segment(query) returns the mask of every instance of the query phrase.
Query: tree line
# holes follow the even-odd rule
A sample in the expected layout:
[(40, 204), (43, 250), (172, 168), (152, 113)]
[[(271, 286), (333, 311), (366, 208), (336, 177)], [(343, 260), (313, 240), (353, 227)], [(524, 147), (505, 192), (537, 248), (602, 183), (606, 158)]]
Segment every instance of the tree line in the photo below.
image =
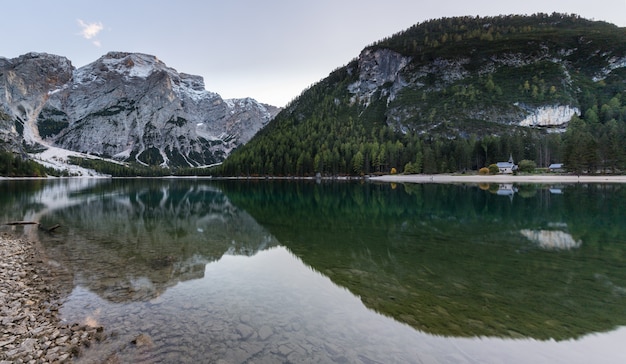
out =
[(12, 152), (0, 151), (0, 176), (11, 177), (33, 177), (56, 176), (65, 176), (68, 174), (42, 165), (21, 155)]
[[(515, 161), (527, 160), (534, 161), (538, 167), (547, 167), (553, 163), (564, 163), (568, 170), (575, 173), (614, 173), (626, 170), (626, 97), (621, 92), (607, 100), (591, 95), (586, 103), (587, 108), (582, 115), (573, 117), (565, 133), (547, 133), (540, 129), (513, 127), (506, 134), (481, 136), (471, 135), (467, 137), (411, 132), (401, 133), (381, 122), (362, 120), (358, 122), (352, 117), (343, 118), (330, 112), (316, 112), (304, 122), (299, 122), (296, 118), (288, 117), (274, 124), (242, 149), (235, 152), (226, 160), (219, 171), (220, 174), (237, 176), (242, 175), (310, 176), (319, 173), (323, 175), (353, 175), (387, 173), (394, 169), (399, 173), (453, 173), (475, 170), (513, 157)], [(327, 100), (317, 110), (332, 109), (332, 100)]]

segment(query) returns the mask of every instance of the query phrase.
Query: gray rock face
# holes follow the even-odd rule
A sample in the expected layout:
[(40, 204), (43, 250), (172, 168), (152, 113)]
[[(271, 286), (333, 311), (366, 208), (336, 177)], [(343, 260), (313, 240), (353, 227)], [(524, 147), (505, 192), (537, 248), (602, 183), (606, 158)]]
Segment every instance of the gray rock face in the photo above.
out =
[[(348, 85), (347, 90), (350, 94), (350, 104), (358, 103), (364, 110), (377, 100), (385, 103), (384, 117), (388, 125), (392, 126), (397, 130), (405, 132), (412, 130), (422, 133), (428, 133), (447, 122), (455, 124), (446, 128), (457, 128), (455, 122), (459, 120), (481, 120), (503, 125), (539, 128), (554, 132), (563, 132), (572, 115), (580, 115), (582, 111), (576, 97), (581, 87), (572, 80), (571, 73), (577, 69), (571, 65), (573, 59), (583, 58), (584, 52), (574, 53), (578, 50), (561, 48), (541, 44), (533, 54), (510, 52), (499, 53), (490, 49), (485, 50), (483, 55), (436, 57), (429, 59), (407, 56), (384, 47), (366, 48), (352, 65), (347, 66), (348, 74), (357, 76), (355, 81)], [(447, 101), (452, 109), (461, 95), (472, 87), (481, 87), (476, 80), (486, 79), (500, 72), (522, 73), (533, 65), (554, 69), (552, 77), (560, 81), (554, 83), (563, 94), (560, 98), (548, 98), (532, 100), (531, 104), (525, 104), (512, 97), (510, 102), (475, 101), (468, 91), (463, 97), (468, 101), (461, 107), (434, 115), (436, 100), (425, 101), (434, 94)], [(607, 63), (592, 80), (596, 81), (605, 78), (614, 70), (626, 67), (626, 56), (607, 53), (602, 55), (602, 62)], [(468, 134), (468, 130), (458, 129), (459, 134)], [(510, 81), (499, 81), (505, 86)], [(481, 90), (475, 92), (494, 92)]]
[(399, 73), (412, 59), (387, 49), (382, 49), (375, 51), (367, 50), (363, 51), (359, 58), (359, 80), (348, 87), (349, 91), (356, 96), (360, 103), (369, 104), (372, 96), (377, 90), (387, 83), (393, 84), (392, 89), (398, 89), (403, 87), (405, 82), (401, 78)]
[[(202, 77), (179, 73), (151, 55), (133, 53), (111, 52), (96, 61), (78, 69), (74, 69), (66, 58), (43, 54), (30, 54), (9, 60), (0, 58), (0, 102), (5, 115), (0, 130), (16, 139), (18, 133), (27, 143), (55, 146), (74, 151), (150, 165), (177, 166), (199, 166), (221, 162), (236, 147), (245, 143), (278, 113), (278, 108), (258, 103), (253, 99), (224, 100), (216, 93), (206, 91)], [(15, 121), (16, 128), (11, 129), (11, 122), (4, 119)]]
[(33, 136), (31, 128), (24, 130), (28, 120), (38, 113), (48, 99), (48, 91), (57, 88), (71, 80), (73, 68), (70, 61), (65, 57), (36, 53), (29, 53), (13, 59), (0, 58), (0, 143), (8, 144), (8, 150), (19, 150), (22, 138), (31, 141), (38, 138), (38, 134)]

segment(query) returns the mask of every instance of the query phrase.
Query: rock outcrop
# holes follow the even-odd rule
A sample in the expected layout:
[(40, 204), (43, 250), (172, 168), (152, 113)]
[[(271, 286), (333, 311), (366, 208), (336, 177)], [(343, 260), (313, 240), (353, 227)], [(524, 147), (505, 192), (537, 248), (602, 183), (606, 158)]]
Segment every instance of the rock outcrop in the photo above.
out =
[(580, 115), (580, 110), (579, 108), (566, 105), (556, 105), (552, 106), (547, 106), (539, 107), (518, 124), (521, 126), (531, 126), (550, 127), (566, 125), (574, 115)]

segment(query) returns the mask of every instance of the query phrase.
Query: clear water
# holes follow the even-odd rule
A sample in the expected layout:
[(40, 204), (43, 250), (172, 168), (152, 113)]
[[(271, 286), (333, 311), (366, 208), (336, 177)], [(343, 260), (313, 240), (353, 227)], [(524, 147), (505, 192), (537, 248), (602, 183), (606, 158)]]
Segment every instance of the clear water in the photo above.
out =
[(626, 185), (507, 186), (417, 184), (411, 185), (277, 181), (237, 181), (132, 179), (124, 180), (71, 179), (51, 181), (0, 181), (0, 217), (4, 220), (35, 220), (45, 226), (62, 225), (53, 234), (26, 228), (23, 233), (40, 240), (49, 257), (71, 272), (72, 282), (60, 314), (66, 321), (105, 326), (106, 340), (83, 351), (80, 362), (169, 362), (280, 363), (285, 362), (340, 363), (626, 363), (626, 195)]

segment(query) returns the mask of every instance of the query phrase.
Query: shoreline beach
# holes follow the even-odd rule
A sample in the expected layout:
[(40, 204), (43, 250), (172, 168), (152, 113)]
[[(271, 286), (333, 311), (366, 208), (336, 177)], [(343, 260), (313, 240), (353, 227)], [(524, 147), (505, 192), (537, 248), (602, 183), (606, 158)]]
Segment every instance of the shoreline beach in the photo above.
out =
[(558, 174), (516, 175), (508, 174), (488, 175), (466, 174), (393, 174), (395, 175), (367, 176), (363, 177), (353, 176), (326, 176), (322, 177), (306, 176), (237, 176), (226, 177), (204, 176), (180, 176), (136, 177), (96, 177), (92, 176), (68, 177), (0, 177), (0, 181), (21, 180), (37, 180), (94, 178), (101, 179), (182, 179), (213, 180), (328, 180), (346, 181), (367, 179), (371, 181), (401, 183), (527, 183), (548, 184), (597, 183), (626, 183), (626, 175), (580, 175)]
[(571, 175), (470, 175), (436, 174), (430, 175), (422, 174), (414, 175), (394, 175), (374, 176), (369, 179), (373, 181), (399, 183), (526, 183), (549, 184), (597, 183), (626, 183), (626, 176), (622, 175), (609, 176)]

